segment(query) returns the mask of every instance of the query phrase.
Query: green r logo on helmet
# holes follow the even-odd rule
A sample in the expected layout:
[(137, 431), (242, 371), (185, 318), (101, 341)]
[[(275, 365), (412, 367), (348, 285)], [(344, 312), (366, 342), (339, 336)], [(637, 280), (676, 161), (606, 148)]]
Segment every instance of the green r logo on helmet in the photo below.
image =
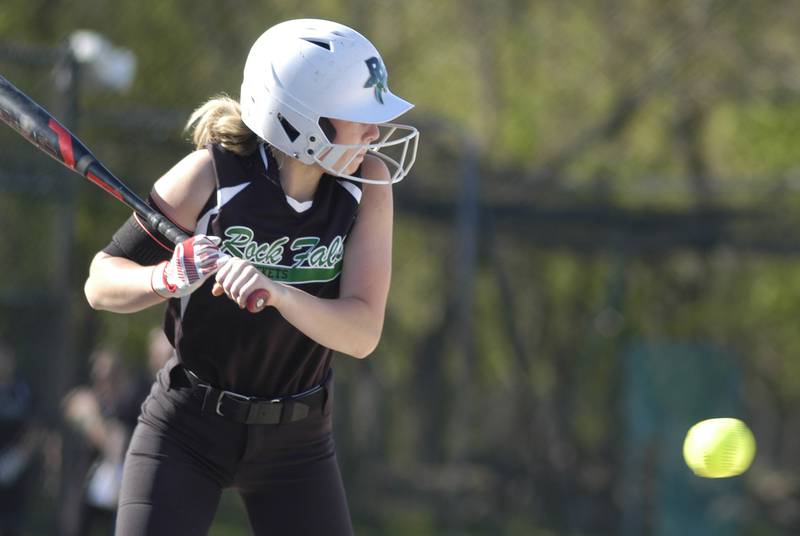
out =
[(383, 64), (379, 58), (375, 57), (372, 57), (365, 61), (369, 71), (370, 76), (366, 82), (363, 88), (375, 87), (374, 94), (379, 103), (384, 104), (383, 97), (383, 93), (388, 91), (387, 78), (387, 73)]

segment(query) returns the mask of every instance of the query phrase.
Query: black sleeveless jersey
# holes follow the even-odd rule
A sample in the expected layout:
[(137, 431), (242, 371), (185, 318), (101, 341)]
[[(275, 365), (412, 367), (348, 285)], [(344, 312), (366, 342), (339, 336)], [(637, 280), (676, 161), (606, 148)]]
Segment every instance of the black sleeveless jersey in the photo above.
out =
[[(320, 298), (337, 298), (346, 239), (356, 217), (361, 196), (361, 184), (328, 175), (322, 177), (310, 207), (285, 196), (278, 179), (277, 163), (263, 144), (249, 157), (240, 157), (216, 145), (209, 145), (218, 186), (199, 215), (195, 232), (222, 237), (221, 249), (230, 255), (246, 259), (273, 280), (294, 286)], [(322, 381), (330, 365), (332, 351), (310, 339), (289, 323), (271, 306), (256, 314), (242, 310), (226, 296), (215, 297), (211, 295), (213, 276), (188, 297), (168, 301), (165, 329), (181, 362), (200, 377), (221, 388), (252, 396), (272, 396), (300, 392)]]

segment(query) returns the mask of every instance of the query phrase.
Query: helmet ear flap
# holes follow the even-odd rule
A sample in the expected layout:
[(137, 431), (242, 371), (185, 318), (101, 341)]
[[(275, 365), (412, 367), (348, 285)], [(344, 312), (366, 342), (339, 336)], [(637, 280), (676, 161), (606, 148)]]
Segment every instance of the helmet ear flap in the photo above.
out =
[(321, 129), (327, 138), (330, 143), (333, 143), (336, 135), (336, 130), (332, 123), (330, 119), (326, 117), (321, 117), (318, 122)]

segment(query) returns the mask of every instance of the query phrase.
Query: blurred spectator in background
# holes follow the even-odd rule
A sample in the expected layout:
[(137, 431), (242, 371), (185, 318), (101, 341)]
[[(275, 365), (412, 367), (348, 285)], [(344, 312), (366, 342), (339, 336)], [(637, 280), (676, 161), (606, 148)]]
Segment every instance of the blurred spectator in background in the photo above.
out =
[(9, 346), (0, 341), (0, 536), (13, 536), (21, 533), (21, 527), (32, 480), (34, 454), (37, 444), (35, 427), (31, 424), (33, 409), (32, 397), (29, 385), (16, 375), (16, 356)]
[(63, 479), (67, 480), (67, 492), (62, 495), (61, 535), (69, 536), (112, 535), (113, 531), (124, 454), (139, 414), (141, 405), (148, 394), (156, 373), (172, 355), (173, 349), (160, 327), (156, 327), (149, 332), (146, 342), (146, 366), (138, 370), (128, 370), (117, 353), (103, 348), (96, 350), (90, 357), (90, 385), (74, 388), (63, 400), (64, 416), (75, 436), (69, 447), (72, 453), (64, 455)]
[(62, 504), (67, 511), (62, 532), (65, 536), (87, 536), (93, 534), (112, 535), (124, 450), (129, 434), (120, 416), (121, 402), (118, 398), (123, 391), (122, 361), (117, 354), (107, 349), (99, 349), (91, 355), (90, 385), (77, 387), (68, 393), (63, 401), (64, 417), (77, 437), (73, 437), (71, 455), (64, 454), (64, 477), (70, 490), (66, 493), (68, 504)]
[(68, 510), (62, 518), (62, 534), (68, 536), (111, 535), (113, 530), (124, 455), (142, 403), (149, 388), (149, 382), (144, 382), (141, 374), (133, 374), (127, 371), (119, 355), (109, 349), (99, 349), (90, 356), (90, 385), (77, 387), (67, 394), (63, 402), (64, 416), (71, 429), (76, 432), (78, 445), (73, 456), (64, 456), (65, 469), (63, 477), (69, 480), (72, 493), (65, 493), (69, 504), (61, 506)]

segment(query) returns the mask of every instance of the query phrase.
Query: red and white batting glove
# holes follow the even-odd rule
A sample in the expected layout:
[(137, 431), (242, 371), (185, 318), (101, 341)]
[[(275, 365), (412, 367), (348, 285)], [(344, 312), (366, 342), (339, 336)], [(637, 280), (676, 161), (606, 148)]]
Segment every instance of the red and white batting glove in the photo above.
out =
[(171, 261), (165, 261), (154, 267), (151, 276), (151, 286), (158, 295), (165, 298), (176, 298), (188, 295), (201, 286), (206, 279), (218, 270), (227, 255), (223, 254), (218, 247), (221, 238), (201, 234), (189, 238), (176, 246)]

